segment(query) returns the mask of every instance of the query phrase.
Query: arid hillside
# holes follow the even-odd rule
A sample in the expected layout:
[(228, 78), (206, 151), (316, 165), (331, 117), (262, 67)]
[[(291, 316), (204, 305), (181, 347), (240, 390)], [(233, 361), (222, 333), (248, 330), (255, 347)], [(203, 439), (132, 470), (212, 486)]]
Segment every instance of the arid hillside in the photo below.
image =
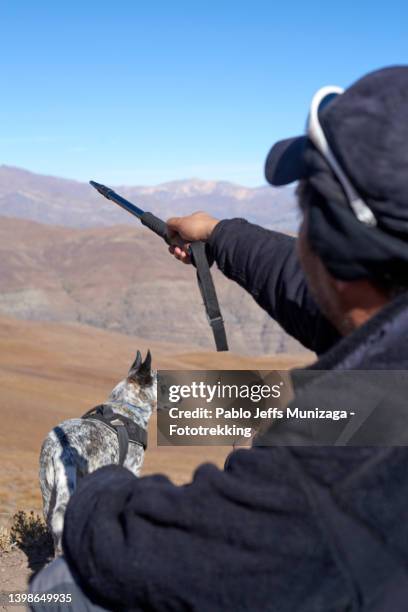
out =
[[(211, 332), (207, 323), (193, 268), (181, 265), (168, 254), (166, 246), (161, 240), (136, 224), (88, 229), (76, 229), (39, 224), (35, 222), (3, 217), (0, 221), (0, 313), (25, 319), (77, 322), (134, 335), (150, 340), (213, 349), (213, 342)], [(290, 338), (259, 308), (248, 294), (236, 284), (224, 278), (214, 267), (214, 276), (225, 321), (231, 350), (247, 355), (282, 353), (297, 353), (303, 350), (297, 342)]]

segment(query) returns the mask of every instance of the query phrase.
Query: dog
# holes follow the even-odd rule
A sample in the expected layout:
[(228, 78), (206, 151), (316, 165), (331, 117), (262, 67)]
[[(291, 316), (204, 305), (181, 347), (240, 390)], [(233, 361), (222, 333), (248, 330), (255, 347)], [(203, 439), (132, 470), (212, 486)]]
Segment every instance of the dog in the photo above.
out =
[(106, 403), (81, 417), (64, 421), (49, 433), (43, 443), (40, 455), (40, 486), (42, 494), (44, 517), (53, 538), (55, 557), (62, 552), (61, 544), (65, 511), (70, 497), (75, 490), (79, 479), (105, 465), (116, 463), (121, 463), (135, 475), (139, 475), (144, 459), (145, 438), (150, 417), (157, 406), (157, 372), (151, 368), (151, 355), (149, 350), (144, 361), (139, 350), (129, 370), (127, 377), (114, 387)]

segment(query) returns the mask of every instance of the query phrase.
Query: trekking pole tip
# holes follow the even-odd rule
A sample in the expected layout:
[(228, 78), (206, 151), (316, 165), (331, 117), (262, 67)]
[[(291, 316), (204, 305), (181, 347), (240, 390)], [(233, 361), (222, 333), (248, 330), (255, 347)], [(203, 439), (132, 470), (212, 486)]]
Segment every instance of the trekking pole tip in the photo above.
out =
[(104, 185), (91, 180), (90, 182), (89, 180), (89, 184), (93, 187), (100, 193), (105, 197), (109, 198), (109, 194), (111, 191), (111, 189), (110, 189)]

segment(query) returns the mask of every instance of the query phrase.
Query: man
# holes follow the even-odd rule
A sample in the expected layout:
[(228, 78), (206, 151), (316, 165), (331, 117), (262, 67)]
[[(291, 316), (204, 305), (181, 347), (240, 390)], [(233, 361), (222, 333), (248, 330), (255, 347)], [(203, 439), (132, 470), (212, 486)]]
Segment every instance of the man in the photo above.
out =
[[(201, 465), (189, 486), (176, 487), (161, 475), (137, 479), (117, 465), (103, 468), (85, 479), (68, 505), (63, 543), (65, 558), (48, 567), (33, 583), (32, 590), (60, 592), (75, 590), (76, 609), (88, 609), (183, 610), (256, 610), (317, 612), (356, 610), (398, 612), (408, 609), (408, 457), (401, 405), (388, 395), (398, 422), (390, 410), (385, 421), (381, 411), (370, 412), (369, 442), (362, 420), (328, 428), (286, 424), (271, 428), (252, 449), (232, 453), (223, 472), (210, 465)], [(351, 370), (408, 370), (408, 187), (408, 67), (395, 67), (369, 74), (344, 92), (336, 88), (321, 89), (312, 100), (306, 136), (276, 144), (266, 162), (267, 181), (277, 185), (299, 180), (298, 199), (304, 216), (298, 240), (252, 225), (241, 219), (218, 221), (203, 213), (169, 220), (168, 227), (187, 241), (205, 239), (215, 260), (224, 274), (244, 287), (283, 328), (320, 356), (307, 373), (316, 377), (297, 391), (295, 402), (329, 401), (336, 375)], [(383, 391), (376, 378), (362, 384), (361, 400), (368, 398), (368, 408)], [(188, 250), (170, 248), (176, 257), (188, 264)], [(322, 446), (322, 441), (341, 446)]]

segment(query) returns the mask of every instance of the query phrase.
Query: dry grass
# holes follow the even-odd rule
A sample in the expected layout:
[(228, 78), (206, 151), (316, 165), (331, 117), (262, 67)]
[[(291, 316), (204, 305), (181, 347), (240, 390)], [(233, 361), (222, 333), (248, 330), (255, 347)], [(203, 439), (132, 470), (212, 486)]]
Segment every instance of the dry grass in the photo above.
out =
[(26, 552), (32, 549), (37, 549), (52, 553), (52, 538), (45, 523), (41, 517), (33, 511), (28, 512), (21, 510), (14, 514), (10, 527), (4, 526), (0, 528), (0, 553), (9, 552), (17, 547)]
[(12, 542), (10, 531), (10, 529), (4, 526), (3, 526), (1, 527), (0, 528), (0, 554), (5, 552), (9, 552), (11, 551), (13, 547)]
[(51, 535), (43, 519), (32, 511), (29, 513), (21, 510), (16, 513), (13, 518), (13, 523), (10, 532), (11, 540), (17, 544), (20, 548), (36, 546), (41, 547), (47, 547), (48, 545), (52, 545)]

